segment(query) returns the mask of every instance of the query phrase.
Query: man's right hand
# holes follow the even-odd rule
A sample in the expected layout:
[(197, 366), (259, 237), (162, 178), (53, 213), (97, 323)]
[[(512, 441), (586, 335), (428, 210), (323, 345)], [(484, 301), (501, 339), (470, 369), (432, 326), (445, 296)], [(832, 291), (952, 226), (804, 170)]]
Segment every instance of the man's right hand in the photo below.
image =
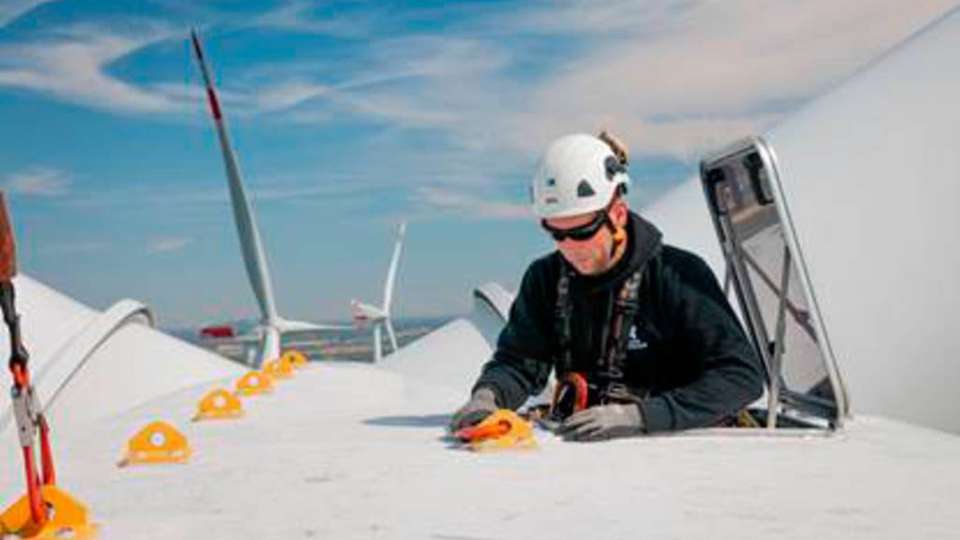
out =
[(453, 414), (449, 427), (450, 431), (454, 433), (461, 429), (475, 425), (479, 423), (498, 409), (494, 393), (490, 388), (482, 387), (474, 391), (469, 401)]

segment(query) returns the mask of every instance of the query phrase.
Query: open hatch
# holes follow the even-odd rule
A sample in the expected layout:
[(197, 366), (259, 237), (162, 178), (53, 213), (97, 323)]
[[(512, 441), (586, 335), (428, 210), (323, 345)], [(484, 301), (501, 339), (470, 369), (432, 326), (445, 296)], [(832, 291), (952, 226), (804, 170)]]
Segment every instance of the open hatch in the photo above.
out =
[(762, 138), (747, 138), (701, 161), (701, 181), (726, 262), (724, 289), (727, 294), (733, 290), (749, 335), (760, 354), (766, 371), (767, 407), (750, 412), (769, 427), (838, 428), (848, 413), (846, 393), (819, 312), (785, 199), (774, 154)]

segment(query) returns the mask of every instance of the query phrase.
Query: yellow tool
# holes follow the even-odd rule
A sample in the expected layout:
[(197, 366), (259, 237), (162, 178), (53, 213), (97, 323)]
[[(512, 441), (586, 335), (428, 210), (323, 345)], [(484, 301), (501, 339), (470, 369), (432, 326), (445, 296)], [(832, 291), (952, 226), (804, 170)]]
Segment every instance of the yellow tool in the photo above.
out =
[(266, 362), (263, 367), (263, 372), (271, 376), (276, 379), (288, 379), (294, 377), (294, 366), (292, 362), (288, 357), (284, 356), (279, 359)]
[(271, 392), (274, 386), (273, 377), (268, 374), (258, 371), (250, 371), (242, 377), (236, 382), (236, 394), (243, 396), (253, 396)]
[(511, 449), (533, 449), (537, 447), (531, 424), (509, 409), (499, 409), (477, 425), (459, 430), (455, 436), (465, 443), (471, 450), (481, 452)]
[(128, 465), (137, 464), (186, 463), (191, 455), (192, 451), (185, 436), (168, 423), (161, 421), (155, 421), (145, 427), (128, 441), (127, 453), (117, 465), (122, 467)]
[(244, 413), (241, 401), (234, 395), (223, 388), (210, 391), (198, 404), (198, 411), (192, 420), (196, 421), (208, 419), (232, 419), (241, 417)]
[(296, 369), (301, 369), (307, 367), (309, 361), (306, 355), (302, 352), (298, 350), (294, 349), (288, 349), (283, 355), (280, 359), (286, 358), (290, 360), (290, 361)]
[(42, 526), (32, 520), (29, 497), (25, 495), (7, 509), (0, 517), (0, 537), (11, 535), (24, 539), (62, 539), (85, 540), (95, 536), (97, 527), (89, 522), (87, 507), (53, 485), (45, 485), (40, 488), (42, 501), (47, 508), (48, 517)]

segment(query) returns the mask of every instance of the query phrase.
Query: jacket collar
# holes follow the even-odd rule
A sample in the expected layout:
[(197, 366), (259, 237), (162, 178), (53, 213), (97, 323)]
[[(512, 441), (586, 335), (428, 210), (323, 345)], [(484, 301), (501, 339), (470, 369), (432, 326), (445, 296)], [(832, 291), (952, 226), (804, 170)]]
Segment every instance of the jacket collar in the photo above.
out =
[[(649, 261), (660, 252), (662, 245), (662, 233), (652, 224), (632, 211), (628, 213), (627, 234), (627, 247), (624, 255), (613, 268), (602, 274), (594, 276), (584, 276), (573, 272), (573, 282), (578, 288), (582, 288), (588, 292), (594, 292), (617, 287), (634, 272), (643, 269)], [(563, 265), (570, 266), (563, 260)], [(558, 256), (563, 257), (558, 251)]]

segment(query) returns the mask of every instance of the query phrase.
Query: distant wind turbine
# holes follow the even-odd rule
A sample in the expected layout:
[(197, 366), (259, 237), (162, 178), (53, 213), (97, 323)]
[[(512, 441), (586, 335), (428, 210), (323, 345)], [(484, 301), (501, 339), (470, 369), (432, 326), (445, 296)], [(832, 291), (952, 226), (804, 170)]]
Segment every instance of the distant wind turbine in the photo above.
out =
[(385, 285), (382, 307), (373, 306), (354, 299), (351, 303), (354, 323), (358, 326), (373, 325), (374, 354), (374, 361), (379, 363), (382, 359), (382, 327), (386, 328), (392, 347), (392, 351), (399, 349), (391, 318), (391, 308), (395, 279), (405, 234), (406, 222), (400, 224), (394, 249)]
[(278, 313), (265, 254), (250, 202), (246, 194), (235, 152), (232, 147), (223, 114), (198, 34), (195, 29), (190, 31), (194, 51), (206, 86), (208, 102), (220, 144), (226, 172), (234, 217), (247, 274), (260, 309), (261, 317), (256, 331), (262, 344), (253, 366), (258, 367), (266, 361), (278, 358), (281, 353), (281, 335), (288, 332), (324, 330), (349, 330), (350, 326), (323, 325), (283, 319)]

